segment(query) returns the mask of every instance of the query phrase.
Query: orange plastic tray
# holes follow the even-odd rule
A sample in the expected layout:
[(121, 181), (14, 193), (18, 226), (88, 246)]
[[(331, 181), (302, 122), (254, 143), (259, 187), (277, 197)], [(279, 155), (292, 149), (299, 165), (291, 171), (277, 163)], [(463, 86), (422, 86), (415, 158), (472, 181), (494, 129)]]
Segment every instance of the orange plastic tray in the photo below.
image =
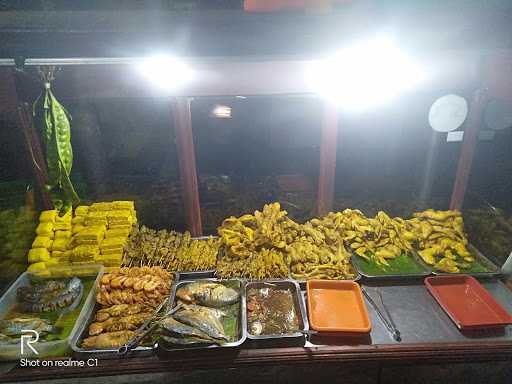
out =
[(339, 333), (358, 334), (369, 333), (371, 329), (371, 324), (366, 306), (359, 284), (351, 281), (321, 280), (309, 280), (307, 283), (307, 302), (310, 325), (311, 329), (321, 332), (332, 333)]

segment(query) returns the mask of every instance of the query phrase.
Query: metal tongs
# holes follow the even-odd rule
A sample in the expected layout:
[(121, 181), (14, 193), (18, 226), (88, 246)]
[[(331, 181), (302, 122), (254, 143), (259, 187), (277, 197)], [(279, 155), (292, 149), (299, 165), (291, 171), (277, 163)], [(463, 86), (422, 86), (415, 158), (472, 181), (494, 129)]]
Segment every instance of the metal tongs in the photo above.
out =
[(386, 317), (380, 308), (377, 305), (369, 294), (364, 287), (360, 287), (363, 293), (368, 302), (372, 305), (376, 312), (378, 316), (388, 330), (392, 335), (393, 339), (400, 343), (401, 339), (401, 335), (400, 332), (396, 326), (390, 313), (384, 303), (382, 295), (380, 291), (376, 290), (377, 294), (378, 294), (384, 311), (386, 315)]
[[(149, 328), (148, 325), (156, 318), (163, 307), (167, 302), (166, 298), (155, 310), (152, 314), (135, 332), (135, 336), (124, 345), (118, 349), (118, 354), (122, 355), (126, 355), (130, 351), (138, 346), (141, 340), (154, 330), (158, 325), (158, 321), (155, 321)], [(167, 316), (177, 311), (181, 307), (181, 303), (166, 314)]]

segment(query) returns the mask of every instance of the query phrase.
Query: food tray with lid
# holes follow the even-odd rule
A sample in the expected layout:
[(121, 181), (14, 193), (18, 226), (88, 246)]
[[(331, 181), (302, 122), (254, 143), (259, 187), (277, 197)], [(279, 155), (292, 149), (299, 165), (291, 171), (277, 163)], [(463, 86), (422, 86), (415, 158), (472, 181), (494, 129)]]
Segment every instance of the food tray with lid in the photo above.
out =
[(309, 329), (309, 324), (303, 296), (299, 285), (295, 280), (277, 279), (258, 281), (248, 281), (245, 286), (246, 304), (246, 309), (248, 304), (248, 300), (247, 296), (250, 289), (273, 288), (285, 290), (290, 290), (293, 302), (293, 309), (298, 320), (298, 331), (286, 334), (278, 333), (280, 334), (257, 335), (252, 334), (250, 327), (249, 315), (247, 312), (247, 337), (251, 346), (256, 347), (261, 345), (262, 347), (277, 346), (300, 346), (305, 344), (306, 339), (305, 334)]
[(239, 298), (237, 313), (238, 315), (235, 326), (235, 339), (220, 345), (197, 345), (168, 347), (161, 343), (157, 343), (158, 347), (159, 353), (164, 353), (182, 350), (192, 350), (207, 349), (224, 348), (237, 347), (244, 343), (247, 337), (246, 333), (247, 325), (246, 311), (245, 290), (245, 285), (243, 280), (239, 279), (225, 279), (207, 278), (209, 279), (191, 280), (186, 280), (180, 281), (173, 286), (167, 308), (167, 312), (173, 309), (177, 304), (178, 300), (176, 296), (176, 293), (179, 288), (191, 283), (202, 281), (233, 285), (233, 288), (239, 291)]

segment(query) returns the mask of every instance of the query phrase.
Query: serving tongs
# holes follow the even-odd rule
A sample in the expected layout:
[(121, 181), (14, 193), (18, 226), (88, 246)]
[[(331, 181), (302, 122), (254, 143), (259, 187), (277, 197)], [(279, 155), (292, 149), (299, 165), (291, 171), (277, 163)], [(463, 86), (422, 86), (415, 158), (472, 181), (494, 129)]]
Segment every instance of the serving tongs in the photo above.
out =
[(385, 304), (384, 303), (382, 295), (380, 291), (376, 290), (376, 291), (379, 296), (384, 312), (380, 309), (364, 287), (361, 287), (363, 294), (367, 300), (372, 306), (375, 310), (378, 316), (392, 336), (395, 341), (400, 342), (401, 340), (401, 336), (400, 332), (396, 326), (392, 317)]
[[(159, 321), (153, 321), (157, 319), (158, 315), (163, 307), (167, 302), (168, 299), (165, 299), (155, 310), (152, 314), (135, 332), (135, 336), (131, 339), (124, 345), (119, 348), (117, 352), (120, 355), (126, 355), (130, 351), (138, 346), (142, 339), (143, 339), (155, 329), (159, 325)], [(175, 307), (168, 312), (165, 316), (171, 315), (177, 311), (182, 305), (181, 303)]]

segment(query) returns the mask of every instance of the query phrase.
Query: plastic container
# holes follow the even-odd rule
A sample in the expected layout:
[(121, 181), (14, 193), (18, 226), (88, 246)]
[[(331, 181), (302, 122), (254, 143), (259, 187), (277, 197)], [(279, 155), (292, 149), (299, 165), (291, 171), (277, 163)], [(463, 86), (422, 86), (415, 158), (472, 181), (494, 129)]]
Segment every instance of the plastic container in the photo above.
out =
[(371, 330), (371, 324), (365, 302), (362, 295), (361, 289), (358, 283), (351, 281), (321, 280), (311, 280), (307, 282), (307, 303), (310, 328), (319, 332), (325, 332), (331, 334), (341, 333), (342, 334), (368, 334)]
[[(70, 341), (76, 334), (80, 326), (90, 314), (93, 308), (95, 302), (94, 293), (94, 287), (97, 283), (103, 268), (102, 266), (95, 265), (93, 271), (93, 266), (87, 265), (85, 271), (82, 266), (78, 267), (72, 267), (71, 271), (75, 272), (73, 276), (81, 277), (90, 276), (95, 279), (87, 295), (83, 296), (78, 308), (82, 307), (76, 319), (72, 329), (67, 338), (60, 340), (36, 342), (31, 344), (38, 353), (37, 355), (25, 344), (23, 356), (21, 353), (21, 345), (19, 342), (15, 344), (0, 344), (0, 361), (13, 360), (35, 357), (40, 358), (62, 356), (69, 355), (71, 351), (70, 346)], [(4, 318), (11, 309), (17, 304), (16, 293), (18, 288), (29, 285), (31, 274), (24, 272), (11, 286), (5, 294), (0, 299), (0, 318)], [(53, 279), (70, 276), (61, 276), (54, 271), (51, 277)], [(68, 266), (67, 272), (70, 271)]]
[(474, 277), (466, 275), (458, 275), (456, 276), (443, 276), (427, 277), (425, 280), (426, 287), (443, 309), (460, 330), (472, 330), (486, 328), (501, 328), (512, 323), (512, 317)]

